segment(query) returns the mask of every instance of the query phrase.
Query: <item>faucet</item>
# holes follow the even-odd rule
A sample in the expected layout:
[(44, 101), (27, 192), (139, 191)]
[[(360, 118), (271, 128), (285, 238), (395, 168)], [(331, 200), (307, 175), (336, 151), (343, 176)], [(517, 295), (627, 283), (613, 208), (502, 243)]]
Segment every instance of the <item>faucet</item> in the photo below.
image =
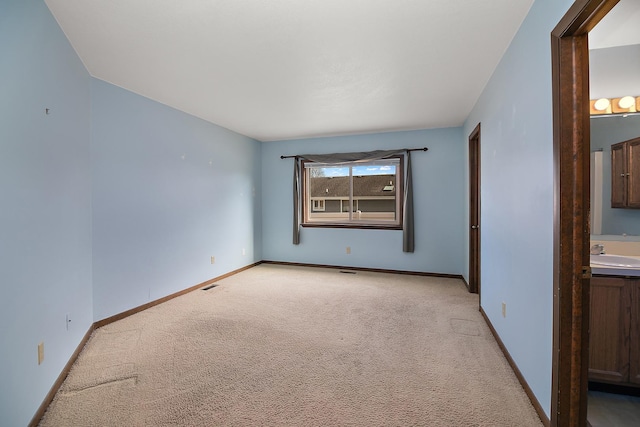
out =
[(604, 249), (604, 245), (600, 244), (594, 244), (590, 249), (590, 254), (595, 255), (600, 255), (605, 253)]

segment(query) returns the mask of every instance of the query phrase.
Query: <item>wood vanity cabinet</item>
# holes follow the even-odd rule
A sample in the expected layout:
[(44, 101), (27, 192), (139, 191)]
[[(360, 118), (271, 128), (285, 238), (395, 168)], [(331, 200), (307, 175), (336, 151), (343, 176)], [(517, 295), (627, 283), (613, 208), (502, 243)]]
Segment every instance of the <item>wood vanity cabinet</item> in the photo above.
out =
[(591, 282), (590, 340), (589, 347), (589, 380), (631, 386), (640, 387), (640, 279), (609, 277), (592, 277)]
[(640, 386), (640, 280), (629, 280), (630, 286), (632, 289), (632, 295), (630, 337), (630, 382), (639, 386)]
[(615, 144), (611, 146), (611, 174), (612, 172), (611, 205), (612, 208), (640, 208), (640, 138), (636, 138), (631, 140)]

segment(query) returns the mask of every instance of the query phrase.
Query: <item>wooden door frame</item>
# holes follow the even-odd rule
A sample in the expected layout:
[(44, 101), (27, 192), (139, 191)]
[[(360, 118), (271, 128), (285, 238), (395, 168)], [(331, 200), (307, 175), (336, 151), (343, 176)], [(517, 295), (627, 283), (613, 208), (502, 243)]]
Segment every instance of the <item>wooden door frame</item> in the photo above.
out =
[[(468, 138), (469, 146), (469, 196), (469, 277), (468, 290), (472, 293), (476, 293), (480, 294), (480, 244), (481, 228), (474, 229), (471, 227), (480, 225), (480, 152), (481, 124), (479, 123), (471, 133)], [(472, 144), (475, 144), (473, 151), (475, 158), (472, 155)], [(476, 239), (476, 245), (471, 244)], [(472, 237), (475, 232), (476, 238)]]
[(551, 427), (583, 427), (587, 421), (589, 293), (589, 274), (583, 276), (583, 266), (589, 266), (589, 212), (590, 160), (589, 71), (588, 33), (615, 5), (619, 0), (576, 0), (551, 34), (552, 50), (553, 129), (554, 175), (554, 261), (553, 278), (554, 286)]

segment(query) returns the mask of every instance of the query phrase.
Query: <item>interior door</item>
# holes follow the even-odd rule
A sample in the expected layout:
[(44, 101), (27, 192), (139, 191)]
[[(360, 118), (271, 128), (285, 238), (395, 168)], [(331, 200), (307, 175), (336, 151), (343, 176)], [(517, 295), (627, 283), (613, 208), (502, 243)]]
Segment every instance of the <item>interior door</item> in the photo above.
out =
[(480, 227), (480, 123), (469, 136), (469, 165), (470, 187), (470, 207), (469, 230), (469, 292), (476, 293), (480, 293), (480, 238), (481, 234)]

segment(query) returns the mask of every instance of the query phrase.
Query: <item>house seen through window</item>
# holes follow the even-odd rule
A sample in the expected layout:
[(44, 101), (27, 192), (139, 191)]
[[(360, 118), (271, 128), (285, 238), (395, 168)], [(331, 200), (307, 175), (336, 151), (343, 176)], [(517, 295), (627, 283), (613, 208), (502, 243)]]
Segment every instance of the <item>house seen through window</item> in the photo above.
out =
[(304, 213), (303, 226), (325, 226), (391, 228), (398, 228), (402, 226), (401, 204), (402, 196), (402, 159), (398, 157), (388, 159), (335, 165), (331, 164), (323, 164), (307, 161), (303, 163), (304, 167), (303, 190), (304, 198), (303, 209)]

